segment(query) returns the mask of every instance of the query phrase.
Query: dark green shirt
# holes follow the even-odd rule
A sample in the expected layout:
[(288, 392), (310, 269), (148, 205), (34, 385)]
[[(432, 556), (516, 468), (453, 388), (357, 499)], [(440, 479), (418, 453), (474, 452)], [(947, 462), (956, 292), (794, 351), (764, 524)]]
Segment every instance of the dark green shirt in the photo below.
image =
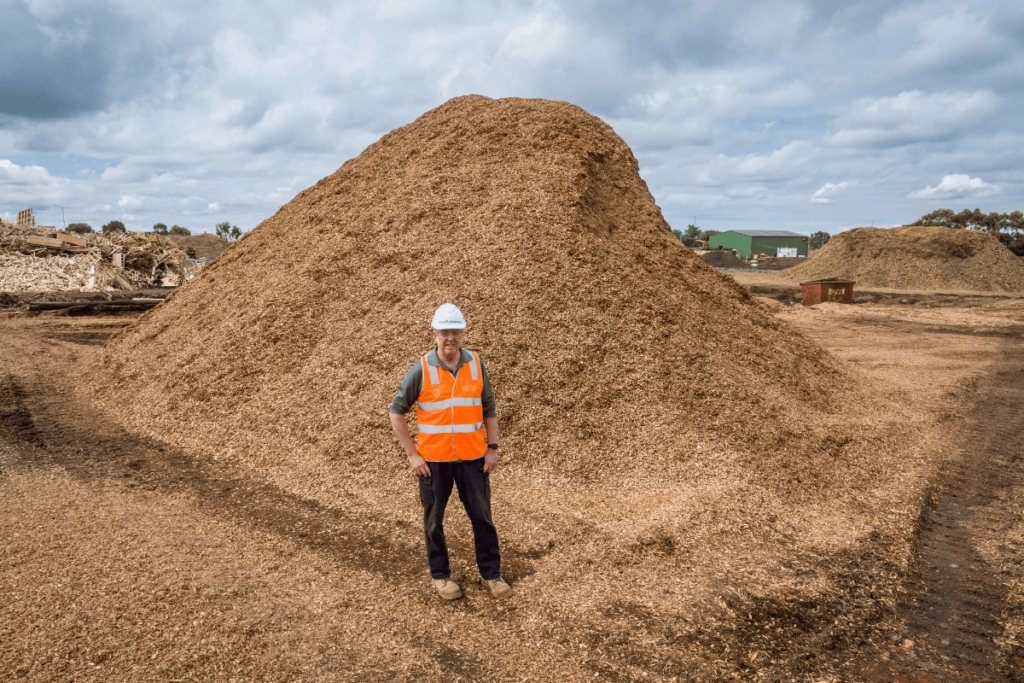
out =
[[(422, 390), (423, 384), (423, 369), (421, 361), (417, 361), (415, 365), (407, 372), (393, 400), (390, 411), (391, 413), (403, 415), (413, 408)], [(481, 398), (484, 418), (496, 417), (496, 405), (492, 389), (487, 372), (481, 359), (480, 364), (483, 386)], [(471, 354), (462, 348), (460, 358), (453, 372), (440, 361), (436, 347), (427, 354), (427, 363), (449, 373), (454, 377), (462, 366), (471, 359)]]

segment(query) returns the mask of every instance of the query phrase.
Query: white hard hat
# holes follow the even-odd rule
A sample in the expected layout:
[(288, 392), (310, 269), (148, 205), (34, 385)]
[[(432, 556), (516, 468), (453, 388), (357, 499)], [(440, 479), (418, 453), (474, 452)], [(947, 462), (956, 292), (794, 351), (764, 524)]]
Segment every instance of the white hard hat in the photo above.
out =
[(466, 323), (462, 312), (453, 304), (449, 303), (445, 303), (436, 310), (431, 325), (434, 330), (450, 329), (465, 329)]

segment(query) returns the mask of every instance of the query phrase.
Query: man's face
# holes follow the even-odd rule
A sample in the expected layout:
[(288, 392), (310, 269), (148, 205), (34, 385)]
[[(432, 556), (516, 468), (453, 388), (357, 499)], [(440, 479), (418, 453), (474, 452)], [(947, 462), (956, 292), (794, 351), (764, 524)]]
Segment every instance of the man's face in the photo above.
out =
[(457, 353), (460, 348), (464, 330), (453, 329), (451, 330), (433, 330), (433, 337), (440, 354), (444, 356), (449, 357)]

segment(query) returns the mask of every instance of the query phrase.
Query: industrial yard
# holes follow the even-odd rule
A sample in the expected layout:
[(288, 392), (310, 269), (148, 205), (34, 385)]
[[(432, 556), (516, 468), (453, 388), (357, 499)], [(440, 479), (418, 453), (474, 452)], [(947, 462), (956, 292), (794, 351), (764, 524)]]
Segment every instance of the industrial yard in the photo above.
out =
[[(987, 241), (919, 254), (920, 244), (959, 244), (963, 237), (932, 229), (882, 269), (869, 232), (830, 244), (797, 267), (776, 272), (720, 272), (674, 239), (623, 140), (602, 121), (565, 102), (461, 97), (388, 134), (268, 219), (145, 311), (87, 306), (28, 311), (33, 294), (7, 292), (0, 317), (0, 624), (0, 675), (4, 680), (143, 681), (969, 681), (1024, 680), (1024, 458), (1024, 297), (1012, 262)], [(475, 583), (471, 535), (462, 511), (453, 505), (447, 516), (454, 573), (467, 595), (454, 603), (440, 601), (428, 582), (416, 485), (387, 426), (386, 408), (405, 370), (426, 349), (429, 312), (444, 301), (458, 301), (469, 321), (465, 345), (485, 358), (498, 399), (504, 461), (491, 480), (510, 598), (499, 603)], [(862, 268), (851, 304), (800, 305), (802, 279), (849, 276), (829, 263)], [(123, 246), (161, 258), (173, 248), (150, 241)], [(884, 280), (900, 268), (927, 278)], [(828, 256), (854, 244), (860, 255)], [(967, 259), (988, 259), (980, 275)]]

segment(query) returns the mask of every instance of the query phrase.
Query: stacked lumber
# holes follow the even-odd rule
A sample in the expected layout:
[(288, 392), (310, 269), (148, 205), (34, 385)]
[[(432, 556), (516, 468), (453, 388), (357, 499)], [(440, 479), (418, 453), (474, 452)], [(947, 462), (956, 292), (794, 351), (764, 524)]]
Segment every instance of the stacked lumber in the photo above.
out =
[(157, 235), (132, 233), (92, 234), (84, 237), (25, 223), (18, 225), (2, 223), (0, 227), (0, 291), (89, 291), (113, 289), (127, 289), (179, 285), (189, 279), (205, 264), (189, 259), (184, 249)]

